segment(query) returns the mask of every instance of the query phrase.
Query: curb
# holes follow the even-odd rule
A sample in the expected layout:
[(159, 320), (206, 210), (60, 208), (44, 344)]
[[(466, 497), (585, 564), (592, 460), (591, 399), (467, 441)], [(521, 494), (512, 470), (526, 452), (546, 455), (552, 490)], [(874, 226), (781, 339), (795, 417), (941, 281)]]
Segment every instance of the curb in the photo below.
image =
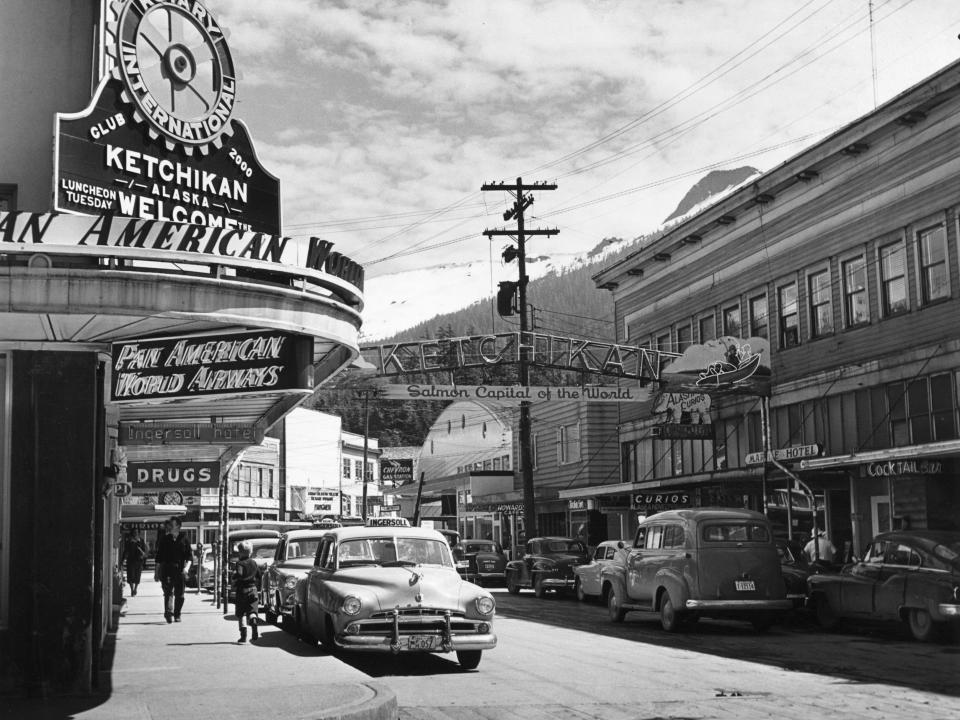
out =
[(309, 714), (300, 716), (299, 720), (397, 720), (399, 711), (396, 696), (385, 684), (376, 682), (365, 682), (358, 685), (370, 691), (370, 695), (359, 702), (346, 703), (341, 707), (321, 710), (318, 714)]

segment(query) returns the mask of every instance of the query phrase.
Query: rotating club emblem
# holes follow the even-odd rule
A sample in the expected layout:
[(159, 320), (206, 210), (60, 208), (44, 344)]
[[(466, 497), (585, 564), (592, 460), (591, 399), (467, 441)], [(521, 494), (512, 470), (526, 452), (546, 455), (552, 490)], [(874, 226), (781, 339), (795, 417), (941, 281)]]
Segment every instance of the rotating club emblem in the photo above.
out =
[(127, 0), (111, 6), (117, 20), (109, 25), (113, 40), (108, 49), (117, 64), (111, 73), (124, 83), (123, 100), (133, 106), (134, 119), (146, 126), (151, 139), (162, 138), (168, 151), (180, 146), (187, 155), (208, 154), (211, 146), (218, 149), (222, 144), (222, 136), (233, 134), (230, 122), (235, 100), (236, 84), (234, 66), (223, 31), (201, 3), (140, 0)]

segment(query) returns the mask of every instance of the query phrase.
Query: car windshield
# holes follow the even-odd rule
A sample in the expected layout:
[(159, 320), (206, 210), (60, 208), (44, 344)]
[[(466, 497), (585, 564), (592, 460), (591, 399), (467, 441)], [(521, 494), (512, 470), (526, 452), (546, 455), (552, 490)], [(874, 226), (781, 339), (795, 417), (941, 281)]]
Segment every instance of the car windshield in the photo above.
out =
[(311, 558), (315, 556), (320, 542), (320, 539), (308, 539), (294, 540), (289, 542), (286, 549), (286, 559), (294, 559), (302, 557), (309, 557)]
[(348, 540), (341, 542), (338, 549), (338, 560), (340, 568), (366, 564), (376, 564), (385, 566), (396, 565), (435, 565), (447, 567), (453, 567), (448, 546), (444, 541), (417, 537), (367, 537)]
[(762, 543), (769, 543), (770, 535), (768, 528), (762, 524), (746, 522), (728, 522), (706, 525), (703, 530), (703, 539), (707, 542), (742, 542), (746, 541)]
[(251, 557), (255, 559), (268, 559), (273, 558), (275, 551), (275, 545), (263, 545), (252, 548)]
[(585, 553), (585, 549), (580, 542), (572, 540), (551, 540), (546, 543), (546, 551), (557, 553), (575, 553), (580, 554)]
[(933, 549), (934, 555), (955, 568), (960, 568), (960, 540), (948, 543), (938, 544)]

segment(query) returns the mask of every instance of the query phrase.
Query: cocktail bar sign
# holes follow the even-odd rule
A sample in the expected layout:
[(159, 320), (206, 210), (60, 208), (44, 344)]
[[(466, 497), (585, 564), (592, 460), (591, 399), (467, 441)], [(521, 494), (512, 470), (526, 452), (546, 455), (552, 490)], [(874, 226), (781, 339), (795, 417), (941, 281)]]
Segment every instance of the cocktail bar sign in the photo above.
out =
[(119, 342), (112, 345), (112, 360), (111, 399), (117, 402), (253, 393), (282, 390), (309, 392), (312, 388), (311, 360), (312, 342), (310, 338), (277, 331), (257, 331), (217, 335), (203, 335)]

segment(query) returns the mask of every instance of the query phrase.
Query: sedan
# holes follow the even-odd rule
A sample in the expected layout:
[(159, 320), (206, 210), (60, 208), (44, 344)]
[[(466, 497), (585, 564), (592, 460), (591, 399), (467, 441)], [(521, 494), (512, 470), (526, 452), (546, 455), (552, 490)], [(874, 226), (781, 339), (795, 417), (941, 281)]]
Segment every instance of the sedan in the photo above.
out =
[(458, 569), (466, 580), (470, 581), (482, 586), (490, 582), (500, 584), (504, 581), (507, 559), (500, 545), (492, 540), (469, 539), (459, 542), (460, 558), (467, 562), (463, 568), (458, 560)]
[(576, 566), (572, 569), (576, 579), (574, 588), (577, 599), (582, 602), (592, 598), (599, 598), (601, 594), (601, 571), (603, 567), (614, 561), (618, 551), (623, 549), (630, 542), (621, 540), (608, 540), (600, 543), (594, 550), (588, 564)]
[[(497, 646), (492, 626), (496, 604), (490, 592), (463, 580), (457, 573), (450, 548), (443, 535), (434, 530), (406, 525), (405, 519), (370, 519), (368, 527), (345, 527), (328, 531), (323, 537), (313, 566), (296, 587), (294, 621), (303, 638), (318, 640), (325, 648), (392, 653), (455, 653), (462, 669), (471, 670), (477, 668), (484, 650)], [(393, 525), (381, 524), (374, 521), (394, 520)]]
[(889, 532), (878, 535), (869, 545), (863, 560), (844, 566), (838, 574), (816, 574), (808, 577), (808, 604), (815, 611), (818, 622), (825, 630), (833, 630), (845, 618), (873, 621), (905, 622), (915, 640), (930, 641), (940, 637), (949, 626), (960, 621), (960, 532), (918, 530)]
[(289, 531), (281, 535), (276, 547), (272, 561), (262, 573), (261, 594), (261, 606), (268, 622), (276, 622), (279, 618), (284, 626), (288, 627), (292, 620), (294, 601), (294, 592), (297, 582), (306, 576), (309, 570), (313, 566), (317, 549), (326, 530), (316, 529)]

